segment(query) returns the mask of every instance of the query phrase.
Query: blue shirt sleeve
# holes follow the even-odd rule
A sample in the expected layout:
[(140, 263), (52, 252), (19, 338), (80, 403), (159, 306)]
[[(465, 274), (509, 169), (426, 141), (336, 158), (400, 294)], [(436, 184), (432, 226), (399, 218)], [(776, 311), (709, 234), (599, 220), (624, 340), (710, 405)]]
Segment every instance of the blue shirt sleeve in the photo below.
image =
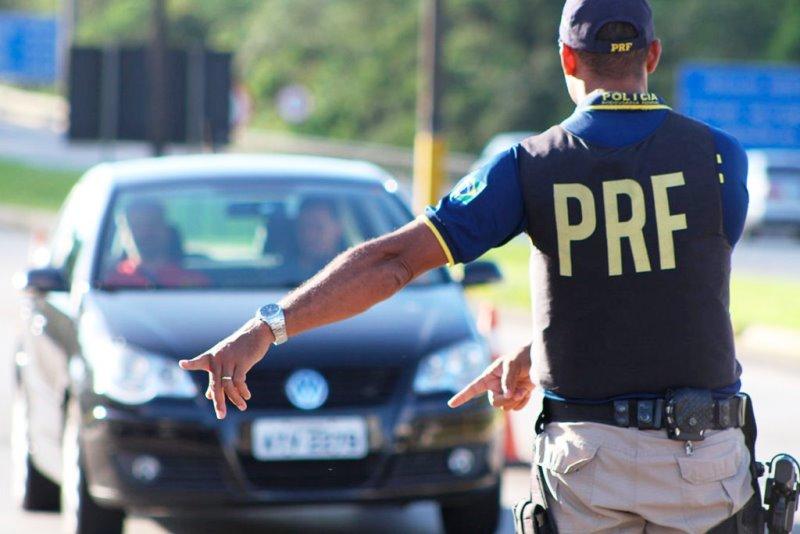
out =
[(732, 247), (736, 245), (742, 234), (745, 223), (749, 201), (747, 186), (748, 162), (746, 153), (742, 146), (735, 138), (719, 129), (711, 127), (717, 150), (717, 167), (720, 174), (723, 218), (723, 230)]
[(466, 263), (478, 258), (491, 248), (501, 246), (526, 229), (523, 199), (517, 175), (517, 146), (497, 156), (487, 165), (472, 172), (460, 180), (448, 195), (443, 198), (435, 208), (428, 207), (425, 214), (440, 235), (455, 263)]

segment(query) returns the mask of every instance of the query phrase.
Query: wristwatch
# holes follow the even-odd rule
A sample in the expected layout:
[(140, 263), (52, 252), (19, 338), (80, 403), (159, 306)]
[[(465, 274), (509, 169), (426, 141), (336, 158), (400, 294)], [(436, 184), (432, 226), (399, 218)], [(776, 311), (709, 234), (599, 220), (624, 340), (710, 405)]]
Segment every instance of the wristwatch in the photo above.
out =
[(279, 304), (268, 304), (258, 309), (256, 313), (256, 317), (268, 325), (272, 332), (274, 337), (273, 345), (280, 345), (288, 340), (286, 329), (285, 318), (283, 310)]

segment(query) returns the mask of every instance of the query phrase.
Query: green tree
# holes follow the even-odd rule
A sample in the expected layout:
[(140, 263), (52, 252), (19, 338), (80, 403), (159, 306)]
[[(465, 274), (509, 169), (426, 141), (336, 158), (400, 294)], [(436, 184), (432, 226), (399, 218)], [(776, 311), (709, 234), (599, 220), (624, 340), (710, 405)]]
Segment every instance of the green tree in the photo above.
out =
[[(419, 0), (169, 0), (170, 38), (176, 44), (203, 42), (235, 53), (238, 75), (255, 98), (257, 124), (272, 129), (284, 129), (307, 134), (409, 145), (413, 140)], [(542, 130), (565, 116), (573, 108), (564, 89), (557, 51), (556, 35), (562, 0), (446, 0), (447, 30), (444, 52), (446, 87), (444, 106), (445, 129), (452, 149), (477, 150), (496, 132), (512, 130)], [(665, 55), (650, 87), (672, 101), (679, 64), (688, 60), (800, 60), (800, 13), (796, 0), (652, 0), (657, 32), (664, 42)], [(147, 0), (78, 0), (81, 16), (78, 37), (84, 43), (143, 41), (149, 32)], [(313, 95), (313, 113), (303, 124), (285, 124), (276, 112), (275, 97), (288, 84), (302, 84)], [(0, 0), (0, 5), (28, 3), (32, 0)]]
[(56, 0), (0, 0), (0, 10), (28, 11), (33, 12), (53, 12), (56, 8)]

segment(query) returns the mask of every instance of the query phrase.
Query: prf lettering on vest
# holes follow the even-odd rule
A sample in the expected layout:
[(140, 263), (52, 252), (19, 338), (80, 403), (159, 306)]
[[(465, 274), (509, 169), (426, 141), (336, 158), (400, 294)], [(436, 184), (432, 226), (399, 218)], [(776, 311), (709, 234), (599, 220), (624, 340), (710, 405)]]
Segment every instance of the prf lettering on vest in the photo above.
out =
[[(637, 273), (652, 271), (643, 231), (646, 222), (645, 193), (639, 183), (631, 179), (622, 179), (603, 182), (603, 207), (605, 218), (608, 268), (609, 276), (618, 276), (622, 274), (622, 240), (627, 239), (634, 261), (634, 268)], [(572, 277), (573, 269), (571, 252), (573, 243), (587, 239), (595, 232), (597, 224), (595, 199), (591, 190), (581, 183), (554, 184), (554, 199), (560, 276)], [(675, 269), (676, 265), (673, 233), (687, 228), (686, 215), (682, 213), (671, 214), (667, 189), (684, 185), (685, 180), (682, 172), (651, 176), (651, 188), (653, 194), (661, 270)], [(580, 221), (570, 225), (568, 203), (570, 199), (577, 200), (580, 208)], [(623, 222), (620, 218), (619, 209), (621, 196), (627, 196), (631, 206), (631, 217)]]

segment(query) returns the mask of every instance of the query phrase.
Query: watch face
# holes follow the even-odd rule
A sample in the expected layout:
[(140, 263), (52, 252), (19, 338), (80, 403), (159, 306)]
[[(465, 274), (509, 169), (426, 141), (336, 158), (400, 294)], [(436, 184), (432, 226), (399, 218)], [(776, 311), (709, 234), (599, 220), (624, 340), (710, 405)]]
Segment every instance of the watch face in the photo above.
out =
[(263, 318), (268, 318), (280, 312), (280, 306), (276, 304), (268, 304), (259, 309), (259, 313)]

